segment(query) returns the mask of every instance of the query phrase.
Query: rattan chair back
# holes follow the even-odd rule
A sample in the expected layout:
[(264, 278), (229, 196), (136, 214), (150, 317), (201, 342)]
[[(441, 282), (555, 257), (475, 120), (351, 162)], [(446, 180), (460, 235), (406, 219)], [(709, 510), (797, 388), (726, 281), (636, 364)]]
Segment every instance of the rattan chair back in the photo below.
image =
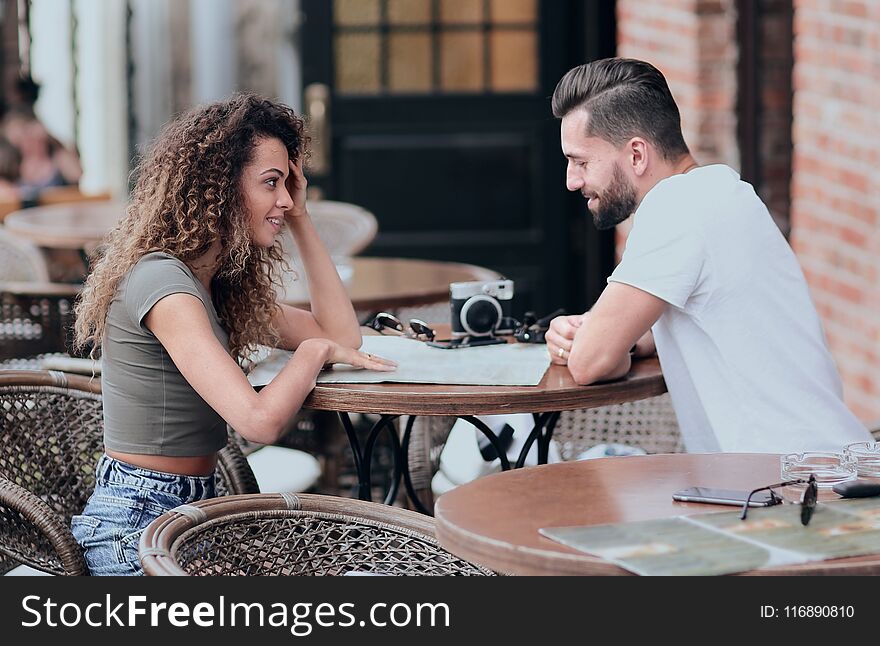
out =
[(684, 451), (683, 441), (669, 394), (665, 393), (655, 397), (603, 407), (566, 411), (561, 414), (552, 437), (557, 442), (562, 460), (572, 460), (591, 447), (601, 444), (621, 444), (644, 449), (648, 454), (667, 453), (679, 453)]
[(328, 200), (308, 201), (307, 207), (319, 235), (332, 255), (341, 256), (352, 256), (364, 250), (376, 236), (378, 229), (377, 219), (371, 212), (355, 204)]
[[(332, 256), (347, 257), (355, 255), (367, 247), (374, 238), (378, 230), (378, 224), (374, 215), (362, 207), (349, 203), (326, 200), (308, 201), (307, 207), (316, 231)], [(282, 247), (286, 258), (296, 257), (295, 246), (292, 235), (286, 228), (282, 238)]]
[(31, 567), (56, 574), (86, 574), (85, 566), (80, 549), (69, 530), (70, 517), (81, 511), (94, 487), (94, 468), (103, 448), (102, 438), (103, 426), (99, 381), (86, 377), (46, 371), (1, 371), (0, 376), (0, 552)]
[(141, 562), (147, 575), (179, 575), (202, 576), (229, 575), (344, 575), (348, 573), (365, 573), (379, 575), (489, 575), (489, 571), (460, 559), (442, 549), (434, 537), (433, 519), (417, 513), (376, 503), (323, 495), (286, 493), (236, 496), (199, 502), (168, 512), (149, 525), (142, 535), (139, 547)]
[[(0, 370), (0, 553), (37, 569), (57, 574), (87, 574), (80, 549), (69, 529), (71, 516), (81, 512), (94, 488), (94, 468), (103, 451), (103, 422), (100, 379), (51, 371)], [(235, 441), (230, 441), (218, 456), (217, 479), (218, 495), (259, 492), (255, 478)]]

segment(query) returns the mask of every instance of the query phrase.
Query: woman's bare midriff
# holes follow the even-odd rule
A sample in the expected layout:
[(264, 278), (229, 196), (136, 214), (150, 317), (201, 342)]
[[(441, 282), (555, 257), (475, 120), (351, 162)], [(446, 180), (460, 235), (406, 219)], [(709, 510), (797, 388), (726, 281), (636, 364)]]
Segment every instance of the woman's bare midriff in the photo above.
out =
[(179, 475), (192, 476), (207, 476), (213, 472), (217, 462), (217, 453), (201, 456), (194, 456), (178, 457), (124, 453), (116, 451), (106, 450), (106, 454), (113, 458), (141, 468)]

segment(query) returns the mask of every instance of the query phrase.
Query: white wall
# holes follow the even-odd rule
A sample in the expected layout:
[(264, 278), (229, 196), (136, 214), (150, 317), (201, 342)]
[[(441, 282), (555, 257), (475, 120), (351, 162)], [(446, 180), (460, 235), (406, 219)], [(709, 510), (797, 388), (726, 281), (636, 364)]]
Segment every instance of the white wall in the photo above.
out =
[(237, 72), (235, 38), (235, 14), (233, 0), (190, 0), (191, 15), (192, 98), (195, 105), (225, 98), (236, 89)]
[[(77, 118), (78, 144), (84, 171), (81, 187), (86, 191), (110, 191), (120, 198), (127, 194), (129, 166), (125, 27), (127, 2), (120, 0), (31, 0), (32, 74), (42, 86), (36, 112), (52, 134), (70, 146), (74, 143), (74, 122)], [(153, 138), (161, 127), (173, 115), (172, 66), (182, 64), (171, 56), (170, 35), (171, 3), (188, 3), (190, 14), (189, 46), (192, 104), (222, 99), (240, 87), (235, 42), (237, 0), (131, 0), (131, 52), (133, 57), (132, 100), (136, 126), (135, 141), (139, 145)], [(277, 62), (277, 92), (273, 93), (299, 111), (301, 104), (301, 70), (299, 46), (299, 0), (260, 0), (278, 16), (278, 24), (267, 54)], [(77, 81), (78, 117), (73, 102), (74, 61), (71, 39), (71, 5), (77, 22)]]
[(78, 42), (77, 55), (78, 75), (77, 84), (80, 107), (79, 120), (80, 151), (84, 172), (80, 185), (84, 192), (108, 190), (119, 196), (127, 194), (129, 166), (128, 143), (125, 30), (126, 8), (125, 0), (75, 0), (74, 6), (78, 21)]
[(136, 127), (135, 142), (139, 146), (155, 137), (161, 127), (172, 115), (173, 107), (171, 67), (173, 63), (170, 44), (166, 39), (170, 38), (170, 9), (169, 0), (132, 0), (131, 44), (133, 60), (133, 81), (132, 99)]
[[(128, 134), (125, 59), (125, 0), (31, 0), (32, 74), (41, 85), (40, 97), (35, 108), (37, 114), (53, 135), (70, 146), (74, 143), (74, 121), (77, 120), (79, 150), (84, 172), (80, 185), (84, 192), (109, 191), (120, 197), (127, 193), (128, 163)], [(78, 113), (74, 104), (73, 82), (74, 74), (73, 45), (71, 37), (71, 5), (77, 22), (76, 52)]]
[(41, 86), (40, 96), (34, 110), (51, 134), (69, 146), (74, 145), (74, 108), (72, 100), (73, 63), (71, 59), (70, 18), (70, 3), (66, 0), (32, 0), (30, 17), (32, 38), (31, 57), (32, 76)]

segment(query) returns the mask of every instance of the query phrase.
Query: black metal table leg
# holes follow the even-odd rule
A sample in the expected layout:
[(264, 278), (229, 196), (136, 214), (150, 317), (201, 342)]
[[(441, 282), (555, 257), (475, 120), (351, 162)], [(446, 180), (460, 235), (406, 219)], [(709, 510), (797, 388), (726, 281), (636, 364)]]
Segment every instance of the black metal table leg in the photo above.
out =
[(549, 445), (553, 431), (560, 415), (560, 412), (547, 412), (535, 416), (535, 425), (526, 440), (515, 465), (517, 469), (524, 466), (526, 458), (533, 443), (537, 441), (538, 445), (538, 464), (546, 464), (548, 459), (549, 451)]
[[(422, 513), (433, 516), (433, 511), (425, 507), (418, 497), (413, 485), (409, 468), (409, 450), (412, 428), (417, 416), (410, 416), (404, 431), (399, 452), (402, 472), (405, 489), (413, 505)], [(496, 434), (482, 421), (472, 416), (458, 416), (457, 419), (465, 420), (485, 435), (495, 450), (500, 459), (502, 470), (509, 470), (511, 466), (506, 454)]]
[(384, 500), (385, 504), (391, 504), (397, 496), (401, 474), (400, 457), (400, 445), (393, 423), (398, 415), (382, 415), (379, 421), (374, 424), (367, 436), (366, 441), (362, 450), (354, 427), (347, 413), (339, 412), (339, 416), (348, 438), (352, 452), (353, 460), (358, 480), (358, 498), (367, 501), (372, 501), (371, 465), (373, 448), (380, 432), (384, 429), (388, 428), (392, 446), (393, 471), (391, 484)]

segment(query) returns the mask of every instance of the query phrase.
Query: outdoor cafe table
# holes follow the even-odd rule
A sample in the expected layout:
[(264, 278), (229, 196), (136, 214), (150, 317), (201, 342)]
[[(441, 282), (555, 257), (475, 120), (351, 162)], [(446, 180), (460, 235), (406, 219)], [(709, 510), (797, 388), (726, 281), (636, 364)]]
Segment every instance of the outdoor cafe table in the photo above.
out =
[(75, 202), (30, 208), (10, 213), (4, 221), (4, 225), (10, 233), (29, 240), (39, 246), (52, 249), (69, 249), (81, 251), (90, 245), (98, 243), (125, 213), (126, 203), (117, 201), (102, 201), (100, 202)]
[[(719, 454), (671, 454), (606, 458), (538, 466), (490, 475), (461, 486), (439, 497), (435, 505), (436, 534), (442, 546), (457, 556), (499, 572), (528, 575), (625, 575), (627, 571), (607, 561), (566, 546), (539, 534), (540, 527), (595, 525), (664, 518), (682, 515), (733, 510), (730, 506), (672, 501), (673, 492), (691, 486), (709, 486), (727, 489), (750, 490), (780, 481), (780, 458), (774, 454)], [(782, 566), (754, 571), (749, 574), (880, 574), (880, 554)], [(834, 493), (820, 493), (820, 499), (837, 499)]]
[[(535, 425), (514, 466), (522, 466), (531, 445), (537, 441), (539, 463), (546, 463), (552, 432), (561, 411), (596, 407), (644, 399), (667, 392), (658, 359), (650, 358), (634, 361), (630, 371), (623, 379), (586, 386), (577, 385), (566, 367), (551, 364), (540, 383), (535, 386), (488, 386), (397, 383), (355, 384), (319, 383), (303, 404), (304, 408), (338, 412), (352, 448), (359, 484), (359, 497), (368, 501), (371, 497), (370, 463), (374, 444), (380, 432), (387, 430), (394, 450), (395, 466), (386, 502), (394, 501), (401, 476), (412, 503), (423, 513), (430, 513), (418, 499), (413, 487), (408, 469), (409, 442), (415, 416), (458, 416), (475, 425), (492, 443), (501, 459), (503, 470), (511, 467), (492, 430), (474, 417), (480, 415), (523, 413), (535, 413)], [(349, 417), (349, 413), (373, 413), (381, 416), (370, 430), (362, 447)], [(399, 442), (393, 423), (401, 415), (410, 416)]]

